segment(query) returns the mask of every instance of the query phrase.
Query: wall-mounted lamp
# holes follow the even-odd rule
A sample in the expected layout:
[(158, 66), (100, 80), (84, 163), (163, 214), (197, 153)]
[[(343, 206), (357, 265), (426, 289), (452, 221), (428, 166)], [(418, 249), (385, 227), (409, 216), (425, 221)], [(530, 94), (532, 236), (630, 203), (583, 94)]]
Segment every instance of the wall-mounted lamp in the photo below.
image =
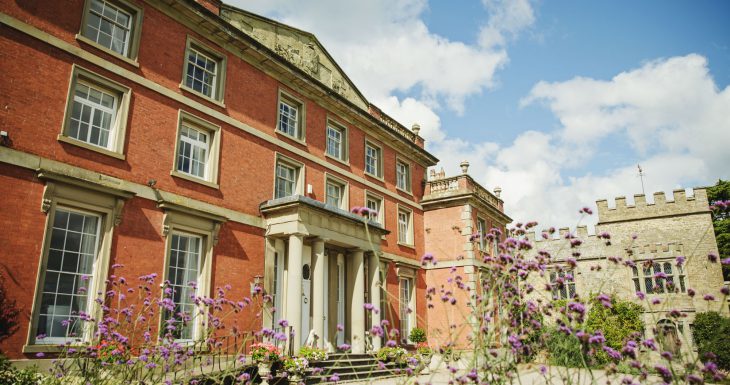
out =
[(250, 292), (251, 296), (255, 296), (257, 294), (261, 293), (262, 289), (262, 278), (264, 278), (260, 275), (256, 275), (255, 277), (254, 275), (252, 282), (250, 282)]

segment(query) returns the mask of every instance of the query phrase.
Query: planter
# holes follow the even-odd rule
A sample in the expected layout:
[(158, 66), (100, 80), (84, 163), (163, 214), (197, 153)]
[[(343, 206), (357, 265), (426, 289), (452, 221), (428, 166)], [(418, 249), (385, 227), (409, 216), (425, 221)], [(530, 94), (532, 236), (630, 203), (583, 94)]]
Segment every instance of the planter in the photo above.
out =
[(261, 379), (261, 384), (264, 385), (269, 385), (268, 378), (271, 372), (271, 363), (269, 362), (263, 362), (263, 361), (258, 363), (258, 375)]
[(288, 377), (289, 384), (292, 385), (297, 385), (303, 383), (303, 376), (299, 374), (290, 374)]

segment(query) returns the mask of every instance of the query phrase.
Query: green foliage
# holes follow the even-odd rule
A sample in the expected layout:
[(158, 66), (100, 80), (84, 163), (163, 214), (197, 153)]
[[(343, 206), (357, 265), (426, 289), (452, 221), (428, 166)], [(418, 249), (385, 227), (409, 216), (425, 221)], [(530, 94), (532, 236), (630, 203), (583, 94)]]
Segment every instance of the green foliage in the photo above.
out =
[(376, 354), (376, 358), (380, 361), (384, 362), (389, 361), (393, 361), (397, 362), (401, 361), (403, 357), (407, 356), (407, 351), (401, 347), (381, 347)]
[(27, 385), (36, 385), (50, 383), (50, 379), (39, 373), (37, 366), (33, 366), (22, 369), (15, 368), (5, 356), (0, 355), (0, 384)]
[(700, 313), (696, 315), (692, 332), (694, 340), (698, 347), (698, 352), (702, 358), (706, 357), (708, 353), (713, 353), (716, 357), (714, 361), (721, 369), (730, 370), (730, 337), (730, 318), (721, 316), (718, 312), (712, 312)]
[(566, 367), (584, 367), (584, 361), (588, 362), (589, 357), (584, 353), (581, 342), (573, 335), (567, 335), (554, 327), (548, 327), (544, 333), (545, 345), (549, 355), (549, 364)]
[(307, 346), (302, 346), (299, 351), (299, 356), (305, 358), (310, 361), (319, 361), (327, 359), (327, 354), (326, 350), (315, 347)]
[[(591, 305), (586, 322), (586, 329), (589, 333), (602, 332), (606, 340), (605, 345), (616, 350), (621, 350), (627, 340), (640, 336), (644, 328), (642, 318), (643, 306), (628, 301), (618, 300), (612, 296), (610, 308), (603, 306), (600, 301), (592, 300)], [(596, 358), (601, 362), (608, 362), (608, 358), (604, 351), (597, 351)]]
[[(719, 252), (721, 259), (730, 258), (730, 215), (726, 212), (713, 212), (712, 219)], [(717, 201), (725, 201), (730, 200), (730, 181), (718, 180), (717, 184), (707, 189), (708, 199), (711, 204)], [(723, 269), (723, 274), (726, 281), (730, 280), (730, 266), (724, 264)]]
[(427, 338), (426, 337), (426, 333), (424, 329), (416, 327), (416, 328), (411, 329), (411, 331), (409, 337), (410, 341), (411, 341), (416, 344), (424, 342), (426, 342)]

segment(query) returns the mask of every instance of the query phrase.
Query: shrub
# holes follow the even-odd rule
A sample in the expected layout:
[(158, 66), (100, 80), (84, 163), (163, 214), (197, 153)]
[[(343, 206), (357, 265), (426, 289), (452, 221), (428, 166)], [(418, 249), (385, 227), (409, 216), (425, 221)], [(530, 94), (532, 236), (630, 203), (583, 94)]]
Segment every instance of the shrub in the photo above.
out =
[(416, 344), (424, 342), (426, 342), (427, 338), (426, 337), (426, 332), (421, 328), (416, 327), (411, 330), (409, 337), (410, 341), (411, 341)]
[(583, 351), (582, 343), (572, 334), (567, 334), (559, 330), (555, 327), (548, 327), (544, 334), (545, 348), (546, 346), (549, 356), (549, 364), (568, 367), (584, 367), (584, 362), (589, 362), (589, 358)]
[[(619, 300), (613, 297), (610, 298), (610, 307), (608, 301), (602, 301), (595, 297), (590, 300), (591, 305), (586, 322), (586, 330), (590, 333), (601, 331), (606, 341), (604, 345), (618, 351), (622, 350), (628, 340), (635, 339), (640, 336), (644, 328), (644, 325), (641, 317), (643, 310), (642, 306), (628, 301)], [(597, 360), (602, 363), (608, 362), (609, 358), (604, 350), (598, 350), (596, 354)]]
[(730, 370), (730, 337), (730, 318), (721, 316), (718, 312), (713, 312), (700, 313), (696, 315), (692, 332), (694, 340), (697, 345), (699, 355), (703, 358), (713, 354), (717, 357), (713, 360), (721, 369)]

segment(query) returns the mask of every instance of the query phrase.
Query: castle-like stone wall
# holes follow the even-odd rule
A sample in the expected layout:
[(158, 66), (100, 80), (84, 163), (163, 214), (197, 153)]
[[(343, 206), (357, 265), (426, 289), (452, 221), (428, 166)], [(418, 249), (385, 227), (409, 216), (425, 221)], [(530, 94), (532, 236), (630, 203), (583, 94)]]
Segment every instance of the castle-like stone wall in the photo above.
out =
[(615, 198), (615, 208), (609, 208), (607, 200), (603, 199), (596, 202), (598, 209), (599, 224), (621, 221), (625, 221), (650, 218), (655, 217), (684, 215), (698, 213), (709, 213), (709, 208), (707, 202), (707, 195), (705, 189), (695, 189), (693, 196), (687, 196), (684, 190), (673, 190), (673, 201), (667, 201), (665, 194), (661, 191), (654, 194), (654, 203), (647, 203), (645, 195), (639, 194), (634, 196), (635, 205), (627, 205), (625, 197), (619, 197)]
[[(723, 282), (720, 264), (710, 262), (707, 256), (711, 253), (718, 253), (706, 190), (696, 188), (692, 196), (686, 197), (684, 190), (674, 191), (674, 201), (667, 202), (663, 193), (654, 194), (654, 204), (647, 204), (644, 195), (635, 195), (635, 205), (627, 206), (624, 197), (616, 198), (616, 208), (609, 209), (606, 200), (598, 200), (598, 222), (594, 235), (589, 235), (585, 227), (579, 227), (570, 235), (583, 243), (571, 249), (570, 240), (565, 238), (570, 229), (560, 229), (560, 239), (535, 239), (535, 234), (528, 234), (528, 238), (534, 241), (534, 252), (541, 250), (547, 251), (553, 258), (553, 270), (560, 266), (567, 266), (567, 258), (575, 258), (575, 266), (572, 270), (574, 276), (576, 293), (584, 300), (592, 295), (602, 293), (613, 295), (619, 298), (636, 302), (645, 308), (644, 319), (648, 336), (659, 321), (666, 319), (670, 310), (676, 309), (688, 314), (675, 325), (686, 350), (691, 343), (690, 327), (696, 313), (714, 310), (728, 314), (728, 304), (720, 301)], [(645, 268), (658, 263), (664, 273), (670, 272), (677, 287), (677, 293), (649, 293), (644, 300), (637, 298), (636, 291), (647, 292), (647, 277), (654, 274), (654, 270), (645, 272)], [(542, 287), (550, 281), (549, 272), (543, 277), (534, 279), (533, 286)], [(712, 295), (718, 299), (708, 302), (702, 298), (707, 294)], [(636, 271), (627, 265), (626, 260), (636, 265)], [(687, 294), (690, 288), (697, 294), (693, 297)], [(677, 259), (684, 256), (684, 263), (678, 264)], [(543, 297), (551, 297), (548, 293), (542, 291)], [(659, 304), (651, 304), (654, 299), (660, 300)], [(610, 239), (605, 239), (605, 234), (610, 235)]]

